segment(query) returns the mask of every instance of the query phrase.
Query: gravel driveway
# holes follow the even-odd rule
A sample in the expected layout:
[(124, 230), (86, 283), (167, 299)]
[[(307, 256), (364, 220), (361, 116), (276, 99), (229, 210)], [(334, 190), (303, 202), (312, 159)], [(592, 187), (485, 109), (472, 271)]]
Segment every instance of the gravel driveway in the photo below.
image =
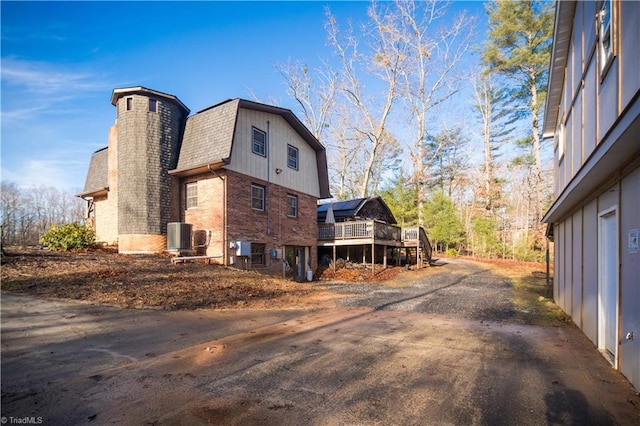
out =
[(436, 268), (443, 268), (442, 273), (421, 278), (409, 285), (395, 288), (385, 285), (365, 283), (358, 284), (350, 283), (337, 283), (327, 284), (326, 287), (332, 291), (345, 294), (345, 298), (338, 303), (343, 306), (369, 307), (378, 310), (435, 314), (475, 320), (507, 320), (515, 314), (515, 309), (511, 301), (513, 297), (513, 286), (508, 279), (494, 274), (489, 270), (470, 263), (448, 259), (440, 262)]
[(162, 311), (122, 309), (9, 295), (2, 296), (2, 423), (16, 424), (27, 418), (42, 424), (205, 425), (582, 425), (640, 425), (640, 399), (625, 379), (611, 368), (576, 327), (539, 327), (508, 321), (515, 312), (509, 301), (512, 291), (508, 281), (468, 262), (455, 261), (441, 267), (441, 273), (398, 287), (369, 284), (322, 284), (341, 294), (337, 307), (294, 311)]

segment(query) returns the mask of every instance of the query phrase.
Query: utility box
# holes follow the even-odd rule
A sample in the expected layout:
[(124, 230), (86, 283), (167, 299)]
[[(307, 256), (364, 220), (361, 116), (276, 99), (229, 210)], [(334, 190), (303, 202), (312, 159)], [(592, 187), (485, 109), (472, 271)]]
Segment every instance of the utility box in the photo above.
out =
[(237, 241), (235, 244), (236, 252), (236, 256), (243, 256), (247, 257), (251, 255), (251, 243), (247, 241)]
[(270, 250), (270, 257), (273, 259), (281, 259), (282, 257), (282, 250), (274, 248)]

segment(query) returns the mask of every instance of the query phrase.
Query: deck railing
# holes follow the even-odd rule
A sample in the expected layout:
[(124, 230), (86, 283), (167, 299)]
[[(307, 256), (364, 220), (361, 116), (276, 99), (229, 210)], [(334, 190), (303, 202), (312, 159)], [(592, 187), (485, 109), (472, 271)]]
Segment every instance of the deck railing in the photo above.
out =
[(323, 240), (367, 239), (374, 239), (400, 241), (402, 230), (400, 227), (375, 220), (363, 221), (342, 222), (330, 224), (322, 223), (318, 225), (318, 239)]

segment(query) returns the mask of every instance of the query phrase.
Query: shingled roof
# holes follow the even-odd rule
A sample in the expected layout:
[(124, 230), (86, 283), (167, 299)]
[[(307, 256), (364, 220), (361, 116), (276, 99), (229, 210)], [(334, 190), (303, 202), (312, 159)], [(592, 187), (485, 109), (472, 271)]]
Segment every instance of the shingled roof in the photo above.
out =
[(108, 148), (106, 147), (93, 153), (91, 158), (83, 192), (76, 195), (80, 197), (93, 196), (99, 195), (99, 194), (108, 190)]
[(222, 103), (201, 111), (187, 119), (177, 167), (170, 173), (179, 174), (218, 163), (225, 163), (230, 156), (238, 109), (239, 98)]

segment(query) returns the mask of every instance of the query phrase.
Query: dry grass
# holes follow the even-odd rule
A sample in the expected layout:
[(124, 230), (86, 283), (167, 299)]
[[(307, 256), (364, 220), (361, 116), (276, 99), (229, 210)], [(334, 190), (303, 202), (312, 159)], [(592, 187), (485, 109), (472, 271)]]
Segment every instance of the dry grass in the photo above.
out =
[[(74, 299), (92, 303), (131, 308), (182, 309), (281, 309), (322, 307), (332, 305), (334, 300), (341, 296), (313, 283), (299, 283), (250, 271), (244, 271), (196, 262), (172, 264), (168, 255), (121, 255), (111, 250), (93, 250), (70, 253), (31, 249), (8, 248), (9, 256), (2, 257), (1, 286), (3, 291), (46, 298)], [(467, 259), (487, 267), (497, 274), (510, 278), (514, 285), (514, 302), (523, 322), (541, 325), (557, 325), (569, 320), (546, 294), (545, 264), (495, 260)], [(372, 276), (370, 270), (357, 268), (319, 271), (320, 280), (348, 282), (374, 282), (392, 287), (410, 286), (417, 279), (445, 272), (439, 268), (426, 268), (409, 272), (399, 266), (382, 270)]]
[(252, 271), (243, 271), (198, 262), (172, 264), (169, 256), (153, 255), (123, 255), (107, 250), (94, 250), (70, 253), (31, 249), (8, 248), (9, 255), (2, 258), (1, 287), (3, 291), (40, 297), (83, 300), (87, 302), (131, 308), (193, 309), (202, 308), (225, 309), (259, 309), (306, 308), (323, 305), (331, 295), (314, 285), (266, 276)]
[[(468, 260), (487, 267), (497, 274), (507, 277), (514, 283), (514, 297), (513, 302), (517, 309), (521, 320), (531, 325), (556, 326), (568, 323), (572, 320), (552, 301), (552, 287), (547, 288), (546, 263), (526, 262), (498, 259), (479, 259), (475, 258)], [(553, 276), (553, 265), (550, 267), (550, 285), (552, 286)]]

